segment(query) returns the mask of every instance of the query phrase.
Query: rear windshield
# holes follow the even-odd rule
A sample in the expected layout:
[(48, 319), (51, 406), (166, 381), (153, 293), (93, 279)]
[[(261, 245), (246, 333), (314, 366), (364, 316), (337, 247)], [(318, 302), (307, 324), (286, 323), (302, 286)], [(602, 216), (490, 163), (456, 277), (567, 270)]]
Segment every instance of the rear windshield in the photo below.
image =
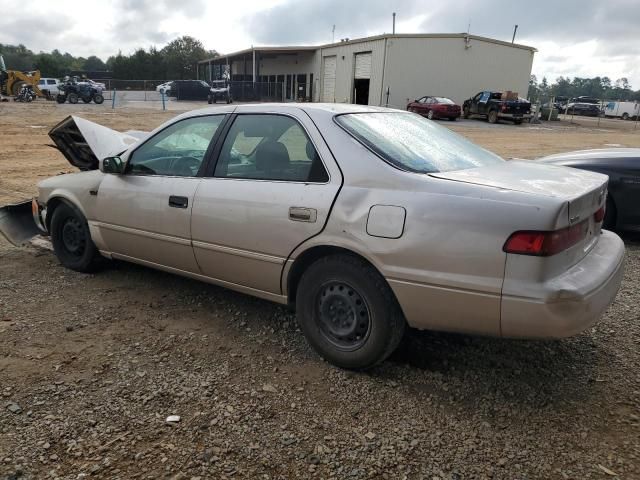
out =
[(339, 115), (336, 120), (345, 130), (384, 160), (401, 169), (419, 173), (429, 173), (468, 169), (492, 165), (503, 162), (502, 158), (476, 145), (446, 128), (412, 113), (378, 112)]

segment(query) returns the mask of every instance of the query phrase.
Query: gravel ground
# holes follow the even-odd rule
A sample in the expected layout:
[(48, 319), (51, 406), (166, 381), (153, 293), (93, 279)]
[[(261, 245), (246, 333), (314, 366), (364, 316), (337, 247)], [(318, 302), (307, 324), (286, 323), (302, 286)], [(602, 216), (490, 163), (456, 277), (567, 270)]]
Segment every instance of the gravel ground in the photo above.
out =
[[(640, 242), (627, 238), (626, 274), (621, 293), (602, 321), (589, 331), (570, 339), (546, 342), (516, 341), (412, 331), (393, 358), (367, 374), (344, 372), (321, 361), (307, 346), (290, 312), (281, 307), (216, 287), (124, 263), (113, 263), (97, 274), (84, 275), (61, 268), (51, 252), (31, 246), (18, 248), (2, 245), (0, 251), (0, 478), (218, 479), (231, 478), (537, 479), (640, 478), (640, 397), (638, 340), (640, 332), (640, 304), (637, 283), (640, 266)], [(180, 415), (180, 422), (166, 422), (169, 415)]]
[[(0, 479), (169, 479), (174, 480), (328, 478), (343, 479), (573, 479), (640, 478), (640, 293), (637, 286), (640, 272), (640, 238), (627, 237), (626, 278), (616, 301), (596, 327), (571, 339), (544, 342), (516, 341), (411, 331), (392, 359), (367, 374), (341, 371), (323, 362), (308, 348), (290, 312), (279, 306), (209, 285), (124, 263), (111, 263), (101, 272), (87, 276), (61, 268), (50, 251), (32, 246), (17, 248), (0, 242)], [(27, 197), (38, 179), (71, 169), (57, 152), (47, 146), (46, 130), (74, 110), (47, 104), (26, 105), (0, 104), (0, 203)], [(479, 128), (474, 123), (443, 123), (502, 155), (530, 157), (565, 150), (609, 145), (640, 146), (640, 135), (622, 131), (568, 126)], [(116, 111), (78, 106), (84, 116), (116, 128), (153, 128), (172, 115), (138, 110)], [(180, 421), (166, 422), (176, 414)]]

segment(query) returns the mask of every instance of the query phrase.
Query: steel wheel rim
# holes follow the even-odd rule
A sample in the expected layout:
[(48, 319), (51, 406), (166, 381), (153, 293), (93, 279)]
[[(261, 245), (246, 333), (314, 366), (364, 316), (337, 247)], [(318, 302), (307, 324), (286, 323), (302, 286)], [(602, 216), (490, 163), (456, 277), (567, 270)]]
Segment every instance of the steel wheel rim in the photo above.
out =
[(344, 351), (352, 351), (362, 347), (366, 342), (371, 332), (371, 317), (369, 308), (364, 298), (349, 284), (339, 281), (330, 281), (323, 284), (320, 288), (317, 296), (316, 313), (318, 327), (324, 338), (337, 348)]
[(434, 115), (432, 110), (431, 109), (428, 113), (427, 118), (429, 119), (433, 119), (433, 117)]
[(86, 241), (85, 233), (81, 223), (76, 217), (69, 217), (64, 222), (61, 230), (62, 244), (65, 251), (69, 254), (75, 257), (81, 257), (85, 251)]

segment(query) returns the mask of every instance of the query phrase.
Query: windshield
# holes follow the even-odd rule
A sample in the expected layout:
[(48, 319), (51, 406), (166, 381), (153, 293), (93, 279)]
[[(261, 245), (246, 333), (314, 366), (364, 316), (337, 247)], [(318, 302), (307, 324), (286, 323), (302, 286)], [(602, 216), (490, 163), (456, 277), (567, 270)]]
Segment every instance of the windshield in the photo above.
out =
[(336, 121), (349, 133), (387, 162), (401, 169), (419, 173), (431, 173), (467, 169), (497, 164), (503, 162), (502, 158), (476, 145), (448, 129), (414, 114), (408, 113), (378, 112), (372, 113), (345, 114), (336, 117)]
[(434, 97), (434, 98), (437, 103), (444, 104), (454, 104), (454, 103), (451, 99), (443, 97)]

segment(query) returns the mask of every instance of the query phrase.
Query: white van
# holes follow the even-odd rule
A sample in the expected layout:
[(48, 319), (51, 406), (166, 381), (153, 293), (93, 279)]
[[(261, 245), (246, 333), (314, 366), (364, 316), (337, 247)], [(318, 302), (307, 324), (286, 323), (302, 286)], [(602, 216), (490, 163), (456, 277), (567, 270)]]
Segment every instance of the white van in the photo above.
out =
[(56, 78), (41, 78), (38, 83), (38, 88), (42, 91), (48, 90), (50, 94), (54, 96), (58, 94), (59, 92), (58, 86), (59, 82)]
[(638, 116), (640, 108), (640, 104), (636, 102), (616, 102), (612, 101), (607, 103), (606, 103), (604, 112), (606, 117), (617, 118), (621, 118), (625, 120), (634, 119)]

